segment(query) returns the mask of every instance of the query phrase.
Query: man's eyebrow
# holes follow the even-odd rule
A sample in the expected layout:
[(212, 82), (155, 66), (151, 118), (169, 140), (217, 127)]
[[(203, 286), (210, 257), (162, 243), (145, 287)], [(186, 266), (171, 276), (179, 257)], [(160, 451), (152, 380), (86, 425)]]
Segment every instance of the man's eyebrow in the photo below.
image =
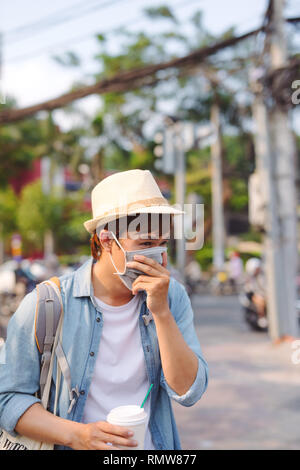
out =
[[(138, 234), (138, 240), (153, 240), (161, 238), (161, 236), (158, 236), (158, 234), (154, 232), (155, 233), (150, 233)], [(162, 241), (168, 241), (170, 238), (170, 234), (165, 234), (165, 235), (162, 239)], [(151, 235), (155, 235), (155, 237), (151, 238)]]

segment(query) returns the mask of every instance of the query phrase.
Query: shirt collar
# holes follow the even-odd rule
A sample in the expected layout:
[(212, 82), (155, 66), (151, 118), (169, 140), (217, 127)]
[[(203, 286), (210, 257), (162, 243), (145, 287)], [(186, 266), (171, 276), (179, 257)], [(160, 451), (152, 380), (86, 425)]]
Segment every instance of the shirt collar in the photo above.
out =
[(75, 271), (74, 279), (73, 294), (74, 297), (78, 297), (91, 296), (93, 292), (92, 285), (92, 280), (91, 276), (92, 272), (92, 264), (97, 261), (91, 256), (86, 262)]

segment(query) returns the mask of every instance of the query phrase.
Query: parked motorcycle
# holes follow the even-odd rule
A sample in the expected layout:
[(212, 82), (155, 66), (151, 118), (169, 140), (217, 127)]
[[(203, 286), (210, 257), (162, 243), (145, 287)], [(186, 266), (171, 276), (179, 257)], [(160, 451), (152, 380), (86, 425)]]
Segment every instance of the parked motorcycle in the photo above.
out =
[(250, 295), (242, 291), (239, 296), (239, 300), (243, 310), (245, 320), (252, 329), (256, 331), (266, 332), (268, 329), (268, 320), (267, 315), (263, 316), (259, 315), (257, 309), (255, 305), (252, 301)]
[(242, 289), (239, 295), (239, 299), (244, 313), (245, 320), (253, 330), (266, 332), (268, 329), (268, 322), (265, 297), (266, 297), (265, 282), (265, 277), (263, 269), (263, 264), (261, 259), (254, 257), (246, 261), (245, 270), (245, 277)]

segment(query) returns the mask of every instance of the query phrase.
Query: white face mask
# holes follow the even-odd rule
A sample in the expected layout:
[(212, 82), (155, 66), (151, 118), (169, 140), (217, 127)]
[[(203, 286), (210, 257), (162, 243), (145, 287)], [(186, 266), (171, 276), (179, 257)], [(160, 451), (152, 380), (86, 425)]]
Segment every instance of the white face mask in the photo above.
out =
[(132, 285), (136, 278), (140, 275), (148, 275), (138, 269), (127, 267), (127, 262), (134, 261), (134, 254), (143, 255), (150, 258), (155, 260), (162, 265), (162, 254), (167, 251), (167, 247), (156, 247), (137, 250), (131, 251), (124, 250), (117, 239), (114, 233), (111, 232), (116, 242), (124, 253), (125, 257), (125, 267), (123, 272), (119, 272), (116, 266), (110, 252), (110, 257), (113, 265), (117, 272), (113, 274), (118, 274), (121, 280), (128, 289), (132, 291)]

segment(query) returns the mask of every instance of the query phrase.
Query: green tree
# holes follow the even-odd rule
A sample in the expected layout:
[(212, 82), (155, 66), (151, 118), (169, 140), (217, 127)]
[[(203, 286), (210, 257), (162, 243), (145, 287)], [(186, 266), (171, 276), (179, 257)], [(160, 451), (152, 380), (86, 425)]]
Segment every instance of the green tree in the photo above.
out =
[(8, 186), (9, 187), (4, 188), (0, 188), (0, 259), (2, 263), (5, 250), (10, 250), (10, 238), (13, 232), (17, 231), (17, 224), (16, 220), (17, 206), (18, 203), (17, 198), (12, 188)]
[(18, 201), (16, 196), (11, 186), (9, 186), (4, 189), (0, 189), (0, 223), (1, 223), (6, 235), (10, 235), (12, 233), (17, 230), (16, 217)]
[[(248, 102), (241, 107), (230, 87), (247, 84), (247, 71), (237, 70), (240, 61), (247, 65), (247, 61), (251, 39), (243, 45), (221, 52), (188, 70), (173, 70), (171, 79), (168, 72), (160, 72), (163, 79), (153, 87), (144, 87), (124, 93), (111, 93), (101, 96), (101, 107), (94, 121), (99, 126), (98, 132), (105, 135), (105, 145), (102, 152), (105, 167), (122, 170), (139, 166), (145, 168), (154, 169), (153, 143), (151, 133), (146, 131), (157, 122), (161, 123), (161, 117), (165, 104), (169, 109), (173, 109), (172, 113), (182, 119), (204, 124), (209, 122), (212, 103), (217, 99), (221, 109), (223, 132), (228, 135), (223, 142), (224, 177), (227, 194), (233, 193), (230, 181), (232, 171), (235, 178), (247, 179), (250, 172), (253, 155), (251, 151), (252, 135), (244, 129), (244, 123), (250, 115), (250, 107)], [(102, 34), (99, 41), (100, 52), (96, 57), (101, 70), (95, 78), (100, 79), (112, 76), (117, 73), (150, 64), (168, 60), (208, 45), (213, 42), (231, 37), (236, 33), (232, 27), (215, 37), (203, 26), (202, 14), (199, 10), (190, 20), (191, 33), (187, 34), (181, 22), (170, 7), (147, 8), (145, 14), (153, 20), (165, 19), (165, 28), (161, 33), (149, 34), (143, 31), (132, 33), (120, 29), (119, 34), (122, 39), (119, 52), (112, 54)], [(202, 160), (204, 152), (192, 151), (187, 155), (187, 180), (192, 179), (204, 198), (210, 194), (202, 187), (203, 181), (211, 180), (207, 174), (207, 159)], [(245, 184), (240, 183), (239, 188), (245, 188)], [(219, 74), (222, 62), (222, 78)], [(209, 152), (205, 151), (209, 161), (210, 157)], [(234, 80), (231, 78), (235, 69)], [(198, 174), (198, 182), (194, 181)]]
[[(32, 164), (35, 159), (47, 156), (51, 158), (53, 172), (56, 165), (70, 166), (74, 173), (78, 174), (78, 165), (85, 162), (85, 147), (83, 144), (83, 138), (85, 134), (83, 127), (75, 126), (70, 130), (66, 132), (61, 130), (55, 121), (51, 113), (46, 113), (41, 117), (34, 117), (25, 119), (13, 124), (0, 126), (0, 187), (6, 187), (12, 178), (18, 178), (26, 170), (32, 168)], [(0, 107), (2, 109), (16, 107), (17, 103), (14, 99), (9, 98), (6, 104)]]
[[(25, 169), (29, 169), (31, 166), (34, 159), (41, 155), (40, 145), (42, 140), (42, 132), (40, 122), (35, 118), (31, 118), (14, 124), (0, 126), (0, 187), (4, 188), (8, 185), (11, 179), (19, 177)], [(16, 106), (16, 102), (10, 97), (5, 105), (1, 106), (1, 109), (6, 107), (8, 108)]]
[(79, 191), (71, 195), (64, 195), (62, 198), (54, 195), (45, 195), (42, 190), (41, 183), (38, 181), (27, 185), (22, 191), (17, 213), (17, 226), (22, 236), (25, 253), (37, 249), (42, 251), (44, 247), (44, 238), (45, 234), (48, 230), (52, 231), (54, 238), (55, 250), (56, 254), (74, 253), (79, 245), (88, 243), (88, 235), (82, 224), (87, 218), (86, 212), (84, 208), (84, 191)]
[(43, 193), (40, 180), (29, 184), (24, 187), (21, 193), (21, 196), (17, 213), (17, 223), (24, 242), (24, 246), (30, 249), (34, 247), (39, 250), (43, 250), (44, 238), (45, 232), (50, 229), (55, 233), (62, 220), (63, 210), (63, 204), (60, 198), (53, 196), (47, 196)]

